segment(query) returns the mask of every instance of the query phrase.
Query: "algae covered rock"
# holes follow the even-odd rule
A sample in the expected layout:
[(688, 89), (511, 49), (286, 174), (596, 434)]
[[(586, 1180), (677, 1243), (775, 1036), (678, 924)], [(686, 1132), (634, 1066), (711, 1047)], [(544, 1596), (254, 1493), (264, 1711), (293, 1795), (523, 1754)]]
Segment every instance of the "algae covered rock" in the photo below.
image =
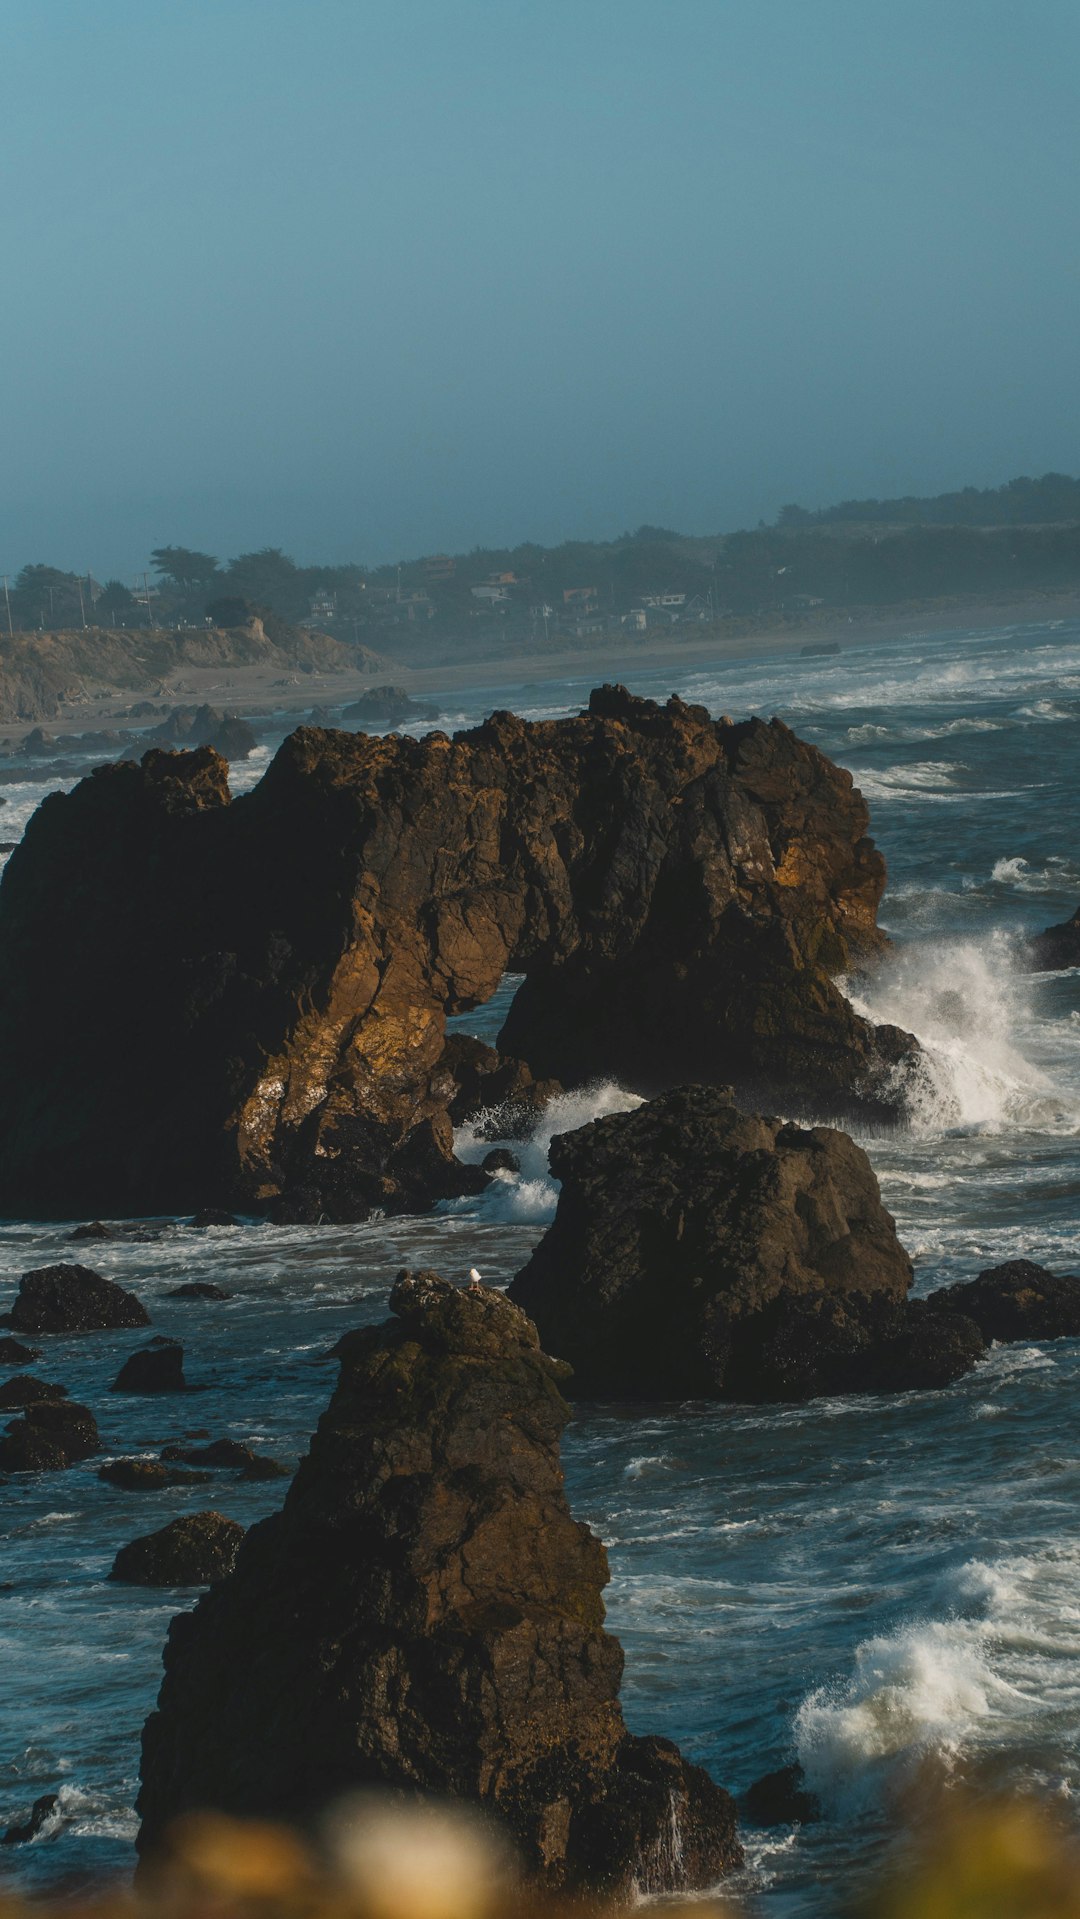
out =
[(666, 1741), (631, 1737), (618, 1707), (622, 1649), (604, 1627), (605, 1549), (567, 1510), (558, 1443), (569, 1414), (560, 1389), (566, 1370), (544, 1355), (530, 1320), (496, 1291), (459, 1291), (432, 1274), (402, 1274), (391, 1295), (391, 1319), (340, 1341), (341, 1380), (279, 1513), (246, 1534), (233, 1574), (170, 1628), (159, 1706), (144, 1731), (139, 1849), (152, 1851), (171, 1818), (195, 1806), (304, 1822), (348, 1789), (376, 1786), (475, 1803), (506, 1823), (532, 1877), (550, 1886), (626, 1892), (635, 1884), (659, 1890), (710, 1883), (739, 1857), (731, 1799)]

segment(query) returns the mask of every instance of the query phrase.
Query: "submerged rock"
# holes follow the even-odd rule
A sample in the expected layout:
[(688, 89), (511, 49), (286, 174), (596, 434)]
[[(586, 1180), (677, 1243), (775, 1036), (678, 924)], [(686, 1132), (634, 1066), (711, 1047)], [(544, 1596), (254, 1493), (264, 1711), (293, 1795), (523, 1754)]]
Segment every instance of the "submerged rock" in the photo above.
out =
[(197, 1211), (190, 1222), (192, 1228), (202, 1230), (217, 1227), (237, 1227), (240, 1223), (231, 1213), (219, 1208), (207, 1207)]
[(120, 1237), (115, 1229), (99, 1220), (95, 1220), (78, 1225), (68, 1236), (71, 1241), (100, 1240), (110, 1240)]
[(148, 1313), (136, 1296), (98, 1274), (79, 1265), (59, 1264), (25, 1273), (7, 1321), (16, 1331), (41, 1334), (66, 1334), (139, 1327), (151, 1324)]
[(741, 1803), (747, 1818), (752, 1824), (763, 1827), (811, 1823), (821, 1818), (821, 1806), (816, 1796), (806, 1788), (804, 1769), (799, 1763), (791, 1763), (763, 1776), (752, 1784), (744, 1794)]
[(242, 1442), (225, 1438), (201, 1447), (185, 1447), (175, 1443), (162, 1448), (161, 1457), (163, 1461), (176, 1461), (195, 1467), (239, 1471), (243, 1477), (250, 1479), (265, 1479), (291, 1476), (290, 1470), (269, 1456), (259, 1454)]
[(935, 1325), (929, 1341), (906, 1309), (912, 1271), (865, 1153), (846, 1134), (739, 1112), (726, 1089), (689, 1085), (551, 1140), (550, 1167), (561, 1186), (555, 1220), (510, 1288), (510, 1295), (536, 1322), (544, 1345), (574, 1367), (574, 1390), (587, 1396), (801, 1399), (823, 1391), (884, 1390), (954, 1377), (956, 1353), (936, 1354), (943, 1330)]
[(183, 1372), (184, 1348), (178, 1341), (158, 1338), (149, 1345), (132, 1353), (122, 1366), (110, 1390), (117, 1393), (136, 1394), (152, 1394), (186, 1392), (189, 1388)]
[(100, 1451), (100, 1439), (94, 1414), (86, 1407), (66, 1398), (36, 1402), (28, 1406), (21, 1418), (10, 1423), (0, 1441), (0, 1471), (20, 1472), (62, 1470)]
[(151, 1587), (208, 1585), (227, 1576), (233, 1569), (244, 1530), (241, 1524), (214, 1511), (205, 1511), (175, 1519), (156, 1532), (135, 1539), (119, 1550), (108, 1578), (113, 1581)]
[(1031, 1261), (1020, 1259), (983, 1271), (974, 1280), (945, 1287), (931, 1294), (925, 1304), (937, 1316), (962, 1314), (977, 1324), (984, 1340), (1002, 1342), (1051, 1340), (1063, 1337), (1080, 1337), (1080, 1276), (1056, 1275)]
[(567, 1509), (557, 1447), (569, 1412), (558, 1388), (565, 1370), (542, 1353), (532, 1323), (498, 1292), (457, 1290), (432, 1274), (403, 1274), (391, 1292), (391, 1320), (343, 1339), (341, 1380), (279, 1513), (246, 1534), (233, 1574), (170, 1628), (159, 1707), (144, 1729), (140, 1850), (153, 1850), (170, 1819), (195, 1806), (304, 1822), (350, 1788), (374, 1786), (477, 1803), (507, 1823), (533, 1877), (553, 1887), (624, 1892), (707, 1885), (740, 1857), (730, 1797), (666, 1741), (628, 1735), (618, 1705), (622, 1650), (603, 1627), (604, 1548)]
[(181, 1299), (213, 1301), (224, 1301), (233, 1297), (229, 1292), (210, 1282), (186, 1282), (180, 1286), (169, 1291), (166, 1297)]
[(207, 748), (103, 767), (69, 793), (48, 796), (3, 871), (0, 928), (0, 1208), (45, 1216), (177, 1212), (211, 1204), (296, 1220), (364, 1218), (374, 1207), (407, 1212), (482, 1186), (484, 1175), (454, 1159), (452, 1104), (461, 1094), (445, 1019), (490, 998), (508, 969), (525, 974), (499, 1044), (536, 1079), (577, 1086), (602, 1075), (646, 1094), (694, 1076), (782, 1102), (785, 1111), (894, 1113), (902, 1099), (895, 1073), (918, 1053), (912, 1036), (866, 1023), (834, 984), (834, 976), (883, 948), (875, 920), (885, 867), (867, 835), (868, 812), (849, 775), (777, 722), (724, 723), (675, 698), (663, 707), (607, 686), (578, 717), (530, 724), (504, 712), (458, 736), (378, 737), (301, 728), (287, 738), (257, 786), (231, 802), (225, 762)]

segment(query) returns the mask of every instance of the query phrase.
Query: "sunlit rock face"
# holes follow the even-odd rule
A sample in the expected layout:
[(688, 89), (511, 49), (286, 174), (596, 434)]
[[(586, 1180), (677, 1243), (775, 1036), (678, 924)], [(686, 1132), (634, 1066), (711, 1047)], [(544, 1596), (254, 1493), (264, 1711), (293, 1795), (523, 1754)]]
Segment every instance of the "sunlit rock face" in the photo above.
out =
[(450, 1109), (458, 1095), (453, 1049), (444, 1055), (446, 1017), (491, 997), (506, 969), (526, 974), (500, 1042), (536, 1078), (576, 1085), (602, 1073), (645, 1093), (695, 1077), (818, 1114), (889, 1106), (897, 1067), (916, 1049), (910, 1036), (859, 1019), (832, 981), (883, 943), (874, 921), (885, 873), (852, 779), (776, 721), (732, 724), (673, 698), (664, 708), (609, 686), (576, 718), (531, 724), (504, 713), (452, 739), (360, 736), (303, 728), (287, 739), (258, 786), (231, 802), (225, 763), (209, 748), (107, 767), (40, 807), (0, 886), (0, 1207), (56, 1217), (237, 1205), (288, 1219), (362, 1218), (375, 1206), (406, 1211), (476, 1187), (483, 1176), (454, 1160)]
[(197, 1806), (306, 1823), (352, 1788), (378, 1786), (478, 1805), (509, 1830), (528, 1875), (555, 1887), (621, 1892), (706, 1886), (740, 1857), (730, 1796), (665, 1740), (629, 1735), (617, 1700), (623, 1661), (619, 1642), (604, 1630), (605, 1548), (567, 1509), (558, 1445), (569, 1412), (559, 1389), (566, 1370), (543, 1354), (532, 1322), (498, 1292), (458, 1290), (431, 1273), (401, 1275), (386, 1324), (349, 1334), (340, 1344), (341, 1380), (280, 1512), (247, 1533), (232, 1574), (171, 1626), (159, 1706), (144, 1731), (140, 1850), (152, 1853), (172, 1818)]

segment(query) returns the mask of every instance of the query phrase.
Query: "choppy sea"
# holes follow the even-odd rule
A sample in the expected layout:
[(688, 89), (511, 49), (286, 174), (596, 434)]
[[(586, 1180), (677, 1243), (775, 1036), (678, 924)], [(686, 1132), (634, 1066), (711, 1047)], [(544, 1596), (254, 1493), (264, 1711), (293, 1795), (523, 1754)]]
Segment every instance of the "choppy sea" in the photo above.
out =
[[(1080, 1342), (998, 1348), (968, 1378), (944, 1392), (771, 1409), (692, 1405), (579, 1407), (563, 1447), (571, 1502), (610, 1547), (609, 1621), (627, 1651), (624, 1709), (632, 1730), (666, 1733), (733, 1790), (798, 1757), (826, 1813), (817, 1825), (746, 1833), (748, 1864), (734, 1887), (754, 1913), (822, 1914), (906, 1843), (905, 1824), (925, 1790), (1031, 1788), (1080, 1809)], [(622, 670), (632, 689), (662, 697), (672, 690), (735, 716), (777, 713), (856, 776), (891, 875), (882, 913), (895, 955), (872, 981), (850, 987), (863, 1010), (917, 1032), (930, 1068), (909, 1129), (864, 1140), (924, 1291), (1021, 1253), (1063, 1271), (1080, 1268), (1080, 972), (1027, 977), (1015, 961), (1019, 936), (1069, 915), (1080, 901), (1080, 622), (852, 641), (837, 658), (726, 661), (679, 677)], [(74, 1255), (139, 1292), (158, 1330), (183, 1339), (192, 1395), (142, 1403), (106, 1391), (137, 1334), (52, 1340), (36, 1369), (95, 1407), (109, 1455), (145, 1453), (194, 1432), (236, 1436), (293, 1462), (334, 1385), (327, 1350), (346, 1327), (381, 1317), (392, 1276), (405, 1263), (508, 1281), (554, 1212), (546, 1139), (630, 1098), (608, 1084), (555, 1102), (526, 1149), (521, 1174), (426, 1217), (343, 1228), (193, 1228), (155, 1218), (121, 1240), (72, 1248), (67, 1225), (0, 1224), (0, 1310), (25, 1269)], [(59, 1793), (58, 1810), (35, 1843), (0, 1854), (0, 1878), (43, 1889), (131, 1871), (139, 1728), (156, 1695), (166, 1624), (195, 1594), (149, 1592), (105, 1582), (116, 1548), (183, 1511), (210, 1504), (248, 1524), (281, 1500), (282, 1481), (248, 1485), (222, 1473), (206, 1488), (128, 1494), (100, 1482), (98, 1461), (0, 1487), (0, 1830), (43, 1792)], [(589, 690), (585, 679), (471, 694), (439, 721), (464, 726), (498, 705), (538, 718), (579, 710)], [(46, 787), (5, 786), (0, 838), (16, 840)], [(493, 1036), (515, 987), (508, 978), (497, 1000), (457, 1025)], [(212, 1279), (232, 1295), (216, 1304), (168, 1299), (173, 1286)], [(254, 783), (270, 757), (266, 749), (235, 771), (234, 790)]]

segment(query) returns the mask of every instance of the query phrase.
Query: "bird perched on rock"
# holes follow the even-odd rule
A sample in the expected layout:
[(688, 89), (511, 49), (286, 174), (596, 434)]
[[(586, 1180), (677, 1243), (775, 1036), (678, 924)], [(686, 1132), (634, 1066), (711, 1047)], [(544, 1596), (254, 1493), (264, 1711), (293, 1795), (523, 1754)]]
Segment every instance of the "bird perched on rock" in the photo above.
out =
[(468, 1278), (468, 1290), (473, 1291), (482, 1290), (482, 1285), (481, 1276), (476, 1268), (473, 1267), (469, 1269)]

